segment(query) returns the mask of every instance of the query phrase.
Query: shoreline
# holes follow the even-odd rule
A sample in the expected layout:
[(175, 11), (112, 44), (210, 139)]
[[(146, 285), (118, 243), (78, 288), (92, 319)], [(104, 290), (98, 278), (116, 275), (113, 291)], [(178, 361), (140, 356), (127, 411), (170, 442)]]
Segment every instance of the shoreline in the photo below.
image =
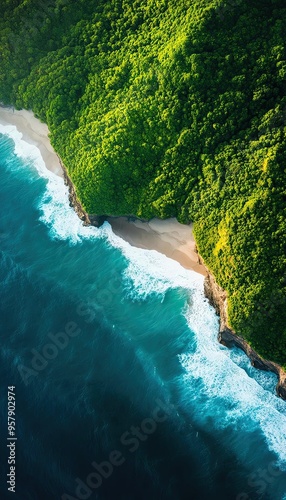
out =
[[(191, 224), (190, 226), (180, 224), (176, 219), (168, 219), (163, 221), (158, 219), (153, 219), (148, 222), (144, 222), (137, 219), (132, 221), (125, 217), (101, 217), (102, 220), (107, 220), (110, 224), (115, 234), (119, 236), (133, 246), (151, 250), (155, 250), (180, 263), (185, 268), (197, 272), (203, 276), (207, 276), (207, 269), (200, 262), (196, 247)], [(89, 216), (85, 211), (77, 198), (74, 186), (64, 165), (52, 147), (48, 136), (49, 132), (47, 125), (39, 121), (31, 111), (23, 110), (18, 111), (11, 107), (6, 107), (0, 106), (0, 123), (9, 126), (14, 125), (22, 135), (23, 140), (38, 147), (48, 170), (63, 178), (69, 189), (69, 196), (70, 202), (80, 219), (86, 224), (99, 225), (96, 217)]]
[(35, 117), (31, 111), (22, 110), (20, 111), (16, 110), (12, 107), (5, 107), (0, 104), (0, 123), (5, 126), (15, 126), (22, 135), (22, 139), (28, 143), (37, 147), (40, 151), (47, 168), (49, 170), (64, 179), (64, 175), (61, 163), (49, 140), (49, 131), (48, 126)]
[(198, 273), (206, 277), (208, 272), (205, 266), (201, 263), (200, 258), (197, 252), (195, 240), (193, 234), (193, 224), (185, 225), (181, 224), (174, 218), (162, 220), (154, 218), (149, 221), (144, 221), (137, 219), (131, 221), (128, 217), (107, 217), (106, 219), (110, 224), (114, 233), (135, 247), (150, 250), (155, 250), (180, 263), (185, 268)]
[(228, 323), (227, 308), (227, 292), (218, 285), (213, 275), (209, 273), (204, 282), (204, 292), (210, 303), (215, 309), (220, 319), (219, 325), (218, 340), (221, 344), (229, 348), (238, 347), (247, 355), (250, 360), (252, 366), (259, 370), (274, 372), (278, 379), (276, 386), (276, 395), (286, 401), (286, 373), (283, 368), (279, 364), (261, 357), (247, 342), (245, 339), (232, 330)]
[(252, 365), (258, 369), (275, 373), (278, 378), (276, 394), (286, 401), (286, 373), (280, 365), (264, 359), (255, 352), (244, 339), (229, 328), (227, 321), (227, 293), (216, 283), (215, 279), (204, 264), (197, 251), (192, 226), (180, 224), (175, 218), (164, 220), (154, 218), (149, 221), (143, 221), (134, 217), (100, 217), (88, 215), (84, 210), (77, 198), (74, 186), (63, 163), (52, 147), (49, 138), (49, 130), (46, 124), (37, 119), (31, 111), (24, 110), (18, 111), (11, 107), (5, 107), (0, 104), (0, 124), (9, 126), (14, 125), (22, 135), (22, 139), (30, 144), (37, 146), (41, 153), (47, 169), (62, 178), (69, 189), (69, 196), (70, 204), (84, 224), (99, 226), (99, 220), (107, 220), (110, 224), (114, 233), (135, 247), (157, 251), (178, 262), (185, 268), (198, 273), (204, 276), (204, 292), (210, 303), (215, 309), (220, 318), (220, 326), (217, 340), (222, 344), (230, 348), (234, 346), (238, 347), (246, 353), (250, 360)]

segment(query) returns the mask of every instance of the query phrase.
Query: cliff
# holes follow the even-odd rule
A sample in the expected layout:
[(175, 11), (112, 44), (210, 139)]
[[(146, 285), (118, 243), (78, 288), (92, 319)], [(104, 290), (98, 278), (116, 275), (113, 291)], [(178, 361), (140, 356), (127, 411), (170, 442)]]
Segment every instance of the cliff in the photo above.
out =
[(277, 395), (286, 401), (286, 374), (282, 367), (275, 363), (264, 359), (240, 336), (235, 333), (228, 325), (227, 308), (227, 293), (217, 283), (214, 277), (209, 273), (204, 282), (204, 289), (206, 297), (209, 299), (210, 303), (214, 306), (217, 313), (220, 317), (220, 325), (218, 339), (220, 343), (230, 348), (234, 347), (238, 347), (244, 351), (250, 359), (252, 366), (258, 369), (274, 372), (278, 378), (278, 382), (276, 388)]
[[(127, 0), (122, 8), (115, 2), (69, 2), (69, 8), (50, 3), (42, 23), (34, 30), (33, 19), (41, 13), (41, 2), (35, 0), (15, 9), (12, 1), (3, 2), (0, 23), (0, 102), (13, 104), (17, 109), (30, 107), (49, 128), (52, 142), (69, 171), (82, 207), (74, 202), (80, 217), (87, 223), (97, 224), (99, 219), (83, 214), (135, 214), (141, 219), (177, 217), (182, 222), (196, 220), (196, 241), (219, 283), (231, 272), (233, 290), (245, 290), (232, 296), (229, 324), (235, 324), (236, 332), (244, 332), (248, 316), (247, 330), (258, 351), (286, 366), (286, 306), (285, 285), (286, 265), (283, 248), (286, 244), (285, 221), (285, 83), (283, 75), (286, 13), (281, 2), (225, 2), (218, 0), (203, 2), (151, 2), (148, 9)], [(259, 323), (250, 319), (253, 311), (258, 313)], [(224, 10), (224, 3), (237, 4)], [(260, 307), (272, 313), (259, 314)], [(266, 345), (263, 331), (270, 340)]]
[(84, 225), (89, 225), (91, 224), (98, 228), (99, 224), (99, 218), (96, 216), (91, 216), (85, 211), (80, 202), (76, 194), (75, 188), (69, 176), (66, 168), (62, 162), (59, 156), (58, 157), (63, 171), (64, 177), (64, 183), (68, 186), (69, 194), (69, 199), (70, 205), (75, 211), (80, 219), (83, 221)]
[[(215, 309), (220, 318), (220, 326), (218, 336), (218, 341), (223, 345), (229, 348), (237, 347), (243, 350), (249, 358), (252, 364), (255, 368), (275, 373), (278, 378), (278, 382), (276, 386), (276, 394), (286, 401), (286, 374), (282, 367), (276, 363), (264, 359), (240, 336), (233, 331), (228, 324), (227, 307), (227, 292), (218, 285), (213, 275), (209, 272), (204, 281), (204, 292), (210, 303)], [(74, 186), (60, 158), (59, 159), (63, 170), (65, 182), (69, 190), (69, 194), (70, 206), (72, 206), (79, 217), (83, 221), (85, 225), (91, 225), (98, 227), (106, 220), (105, 216), (90, 215), (86, 213), (77, 197)], [(198, 253), (198, 260), (200, 264), (204, 264), (203, 260)]]

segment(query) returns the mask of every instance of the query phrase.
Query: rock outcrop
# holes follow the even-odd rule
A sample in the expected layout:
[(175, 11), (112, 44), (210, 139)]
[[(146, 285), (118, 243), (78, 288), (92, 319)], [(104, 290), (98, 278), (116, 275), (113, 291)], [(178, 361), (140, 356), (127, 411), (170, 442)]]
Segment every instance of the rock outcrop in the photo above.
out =
[(277, 395), (286, 401), (286, 374), (282, 367), (275, 363), (264, 359), (241, 337), (234, 332), (228, 325), (227, 310), (227, 293), (216, 282), (215, 278), (209, 273), (205, 279), (204, 286), (205, 294), (206, 296), (214, 307), (217, 313), (220, 317), (220, 327), (218, 337), (220, 343), (230, 348), (233, 347), (238, 347), (246, 353), (254, 367), (262, 370), (274, 372), (278, 377), (278, 382), (276, 388)]
[(63, 164), (60, 158), (58, 156), (63, 171), (64, 179), (65, 184), (68, 186), (69, 194), (69, 199), (70, 205), (75, 211), (80, 219), (83, 221), (84, 225), (91, 225), (91, 224), (97, 227), (99, 226), (97, 216), (93, 216), (91, 221), (91, 217), (86, 213), (77, 197), (75, 189), (73, 184), (69, 176), (66, 168)]
[[(220, 327), (218, 337), (218, 341), (222, 344), (230, 348), (234, 347), (238, 347), (244, 351), (250, 359), (252, 365), (258, 369), (274, 372), (278, 377), (278, 382), (276, 388), (277, 395), (286, 401), (286, 372), (278, 364), (264, 359), (256, 353), (246, 341), (232, 330), (228, 325), (227, 310), (227, 293), (217, 284), (215, 278), (209, 272), (204, 282), (204, 288), (205, 294), (216, 311), (220, 318)], [(65, 183), (68, 187), (70, 204), (74, 209), (80, 219), (87, 225), (92, 225), (98, 227), (108, 218), (106, 216), (88, 215), (83, 208), (77, 197), (74, 186), (69, 176), (65, 167), (59, 158), (63, 170)], [(203, 260), (198, 253), (198, 259), (199, 263), (204, 264)]]

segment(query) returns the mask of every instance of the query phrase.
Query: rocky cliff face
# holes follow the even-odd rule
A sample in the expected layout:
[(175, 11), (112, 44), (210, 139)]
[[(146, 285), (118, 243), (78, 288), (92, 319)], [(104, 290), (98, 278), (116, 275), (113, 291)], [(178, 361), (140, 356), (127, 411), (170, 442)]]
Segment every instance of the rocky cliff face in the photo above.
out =
[(278, 382), (276, 388), (277, 395), (286, 401), (286, 373), (278, 364), (264, 359), (256, 353), (244, 339), (238, 335), (228, 326), (227, 309), (227, 293), (216, 282), (214, 277), (209, 273), (205, 279), (204, 286), (205, 294), (211, 303), (215, 308), (217, 313), (220, 317), (220, 327), (218, 337), (220, 343), (230, 348), (233, 347), (238, 347), (244, 351), (250, 359), (252, 365), (256, 368), (263, 370), (274, 372), (278, 377)]
[(60, 158), (58, 156), (63, 171), (65, 184), (68, 185), (70, 206), (74, 209), (78, 216), (84, 223), (84, 225), (89, 225), (91, 224), (97, 227), (98, 225), (96, 216), (95, 218), (94, 216), (91, 222), (90, 217), (87, 213), (86, 213), (77, 197), (74, 186), (69, 176), (66, 168), (63, 164)]
[[(254, 367), (262, 370), (274, 372), (278, 377), (278, 382), (276, 388), (277, 395), (286, 401), (286, 373), (278, 364), (264, 359), (256, 353), (244, 339), (238, 335), (228, 326), (227, 309), (227, 293), (217, 284), (215, 278), (209, 272), (204, 282), (204, 290), (206, 296), (220, 317), (220, 327), (218, 337), (218, 341), (222, 344), (230, 348), (234, 347), (238, 347), (244, 351), (250, 359), (251, 363)], [(85, 225), (92, 225), (98, 227), (106, 220), (106, 216), (88, 215), (83, 208), (76, 195), (75, 189), (65, 167), (59, 158), (63, 170), (65, 182), (69, 189), (69, 194), (70, 206), (72, 206), (79, 217), (83, 221)], [(204, 264), (202, 259), (198, 253), (198, 259), (199, 263)]]

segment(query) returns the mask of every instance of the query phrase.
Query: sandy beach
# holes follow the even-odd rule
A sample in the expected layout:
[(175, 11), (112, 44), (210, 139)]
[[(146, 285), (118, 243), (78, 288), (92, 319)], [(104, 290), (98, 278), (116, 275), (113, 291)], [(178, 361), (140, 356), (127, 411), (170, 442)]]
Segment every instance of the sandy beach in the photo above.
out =
[(196, 249), (192, 225), (185, 225), (181, 224), (174, 218), (165, 220), (153, 219), (148, 222), (143, 222), (139, 220), (133, 221), (129, 221), (127, 217), (112, 217), (107, 219), (111, 225), (114, 232), (132, 245), (141, 248), (155, 250), (180, 263), (184, 268), (192, 270), (206, 276), (207, 272), (206, 267), (199, 262), (199, 258)]
[[(111, 225), (114, 232), (115, 233), (133, 246), (146, 249), (155, 250), (180, 263), (183, 267), (194, 271), (206, 276), (207, 272), (205, 267), (199, 263), (198, 255), (195, 250), (195, 242), (193, 234), (192, 225), (182, 225), (174, 218), (166, 220), (153, 219), (148, 222), (143, 222), (139, 220), (129, 221), (127, 217), (111, 217), (107, 220)], [(12, 108), (0, 107), (0, 123), (4, 125), (15, 125), (22, 134), (25, 141), (38, 147), (48, 169), (58, 175), (64, 177), (59, 159), (51, 145), (48, 135), (49, 131), (47, 125), (39, 121), (31, 111), (22, 110), (18, 111)]]
[(4, 107), (0, 107), (0, 123), (3, 125), (14, 125), (22, 135), (23, 140), (30, 144), (37, 146), (40, 151), (47, 168), (59, 176), (64, 177), (63, 174), (59, 159), (52, 146), (48, 137), (49, 131), (47, 125), (38, 120), (31, 111), (21, 110), (19, 111), (12, 108)]

